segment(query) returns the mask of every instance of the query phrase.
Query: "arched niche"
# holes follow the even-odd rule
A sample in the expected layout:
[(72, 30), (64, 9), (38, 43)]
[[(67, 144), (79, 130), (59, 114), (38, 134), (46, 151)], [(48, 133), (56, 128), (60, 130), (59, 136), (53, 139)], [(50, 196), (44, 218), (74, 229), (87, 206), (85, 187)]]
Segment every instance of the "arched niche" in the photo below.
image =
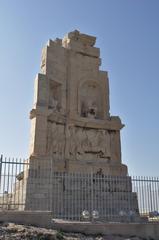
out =
[(80, 116), (83, 117), (93, 119), (102, 119), (103, 115), (102, 103), (103, 97), (103, 92), (100, 85), (97, 82), (93, 81), (86, 81), (79, 86), (78, 93), (78, 111)]

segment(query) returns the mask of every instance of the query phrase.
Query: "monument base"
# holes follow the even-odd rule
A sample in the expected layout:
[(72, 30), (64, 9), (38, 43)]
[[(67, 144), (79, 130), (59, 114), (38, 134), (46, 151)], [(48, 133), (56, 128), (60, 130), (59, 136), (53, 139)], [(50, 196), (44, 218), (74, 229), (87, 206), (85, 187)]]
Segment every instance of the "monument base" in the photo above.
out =
[(114, 163), (110, 162), (108, 158), (108, 160), (102, 159), (104, 160), (84, 160), (86, 159), (81, 160), (77, 160), (65, 159), (66, 160), (58, 159), (52, 159), (54, 158), (48, 156), (44, 156), (40, 157), (32, 156), (30, 159), (30, 166), (34, 168), (36, 168), (40, 166), (46, 168), (51, 168), (53, 171), (58, 172), (77, 173), (89, 173), (98, 174), (98, 173), (110, 176), (127, 176), (127, 166), (118, 162)]
[[(38, 158), (33, 157), (30, 161), (30, 166), (27, 183), (27, 194), (25, 210), (35, 210), (52, 211), (55, 218), (63, 218), (75, 220), (80, 220), (81, 218), (82, 211), (87, 210), (91, 214), (93, 210), (99, 211), (100, 219), (103, 220), (120, 221), (121, 217), (128, 218), (133, 216), (138, 217), (139, 215), (138, 208), (137, 195), (132, 189), (131, 177), (127, 176), (127, 169), (125, 165), (114, 166), (108, 163), (103, 164), (103, 168), (99, 169), (98, 165), (92, 162), (84, 163), (82, 166), (81, 161), (68, 161), (66, 165), (64, 160), (57, 162), (50, 159)], [(99, 166), (102, 166), (101, 162)]]

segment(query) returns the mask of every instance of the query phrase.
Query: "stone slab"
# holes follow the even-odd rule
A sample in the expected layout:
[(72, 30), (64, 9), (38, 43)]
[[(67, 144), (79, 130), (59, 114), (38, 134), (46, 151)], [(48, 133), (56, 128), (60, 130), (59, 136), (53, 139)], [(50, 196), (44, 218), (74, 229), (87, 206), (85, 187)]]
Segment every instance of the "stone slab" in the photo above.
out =
[(59, 220), (53, 220), (52, 223), (52, 227), (55, 229), (60, 230), (66, 232), (82, 233), (88, 235), (121, 235), (126, 237), (131, 236), (136, 236), (141, 237), (147, 239), (153, 239), (158, 240), (159, 238), (159, 223), (100, 223), (80, 222), (68, 222)]
[(51, 227), (51, 223), (52, 213), (48, 211), (0, 211), (0, 221), (3, 222), (11, 222), (15, 223), (20, 224), (32, 225), (40, 227), (44, 227), (48, 228)]

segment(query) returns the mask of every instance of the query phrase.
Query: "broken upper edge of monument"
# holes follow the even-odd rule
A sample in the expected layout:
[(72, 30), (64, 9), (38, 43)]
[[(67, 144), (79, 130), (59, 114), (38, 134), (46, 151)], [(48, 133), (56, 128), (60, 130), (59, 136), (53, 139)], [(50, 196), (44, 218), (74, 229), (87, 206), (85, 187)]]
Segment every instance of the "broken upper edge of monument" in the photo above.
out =
[(83, 45), (92, 47), (94, 46), (96, 41), (96, 37), (80, 33), (78, 30), (76, 30), (74, 31), (69, 33), (63, 38), (63, 42), (72, 41), (70, 40), (77, 41), (78, 41), (82, 43)]
[(96, 37), (88, 35), (81, 33), (77, 30), (73, 30), (75, 31), (70, 32), (65, 35), (63, 39), (56, 38), (55, 40), (51, 40), (51, 39), (48, 41), (47, 46), (50, 47), (54, 45), (55, 44), (63, 47), (69, 49), (71, 49), (77, 52), (83, 53), (84, 55), (88, 55), (93, 57), (97, 57), (97, 59), (100, 55), (100, 49), (95, 47), (94, 46), (96, 42)]

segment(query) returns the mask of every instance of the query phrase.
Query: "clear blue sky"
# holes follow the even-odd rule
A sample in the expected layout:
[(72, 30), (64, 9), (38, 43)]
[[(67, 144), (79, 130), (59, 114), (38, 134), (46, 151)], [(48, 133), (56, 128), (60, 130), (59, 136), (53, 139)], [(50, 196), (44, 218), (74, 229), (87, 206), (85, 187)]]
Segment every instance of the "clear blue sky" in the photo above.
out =
[(34, 77), (39, 71), (41, 50), (48, 39), (61, 38), (68, 32), (77, 29), (84, 33), (97, 36), (97, 41), (96, 46), (101, 48), (102, 66), (101, 68), (109, 71), (110, 85), (110, 93), (111, 115), (119, 115), (126, 126), (122, 131), (122, 155), (123, 163), (127, 164), (129, 168), (129, 173), (133, 175), (159, 175), (159, 76), (159, 0), (62, 0), (28, 0), (24, 1), (20, 0), (0, 0), (0, 99), (0, 151), (4, 156), (19, 157), (24, 158), (28, 156), (29, 134), (30, 127), (29, 112), (32, 109)]

